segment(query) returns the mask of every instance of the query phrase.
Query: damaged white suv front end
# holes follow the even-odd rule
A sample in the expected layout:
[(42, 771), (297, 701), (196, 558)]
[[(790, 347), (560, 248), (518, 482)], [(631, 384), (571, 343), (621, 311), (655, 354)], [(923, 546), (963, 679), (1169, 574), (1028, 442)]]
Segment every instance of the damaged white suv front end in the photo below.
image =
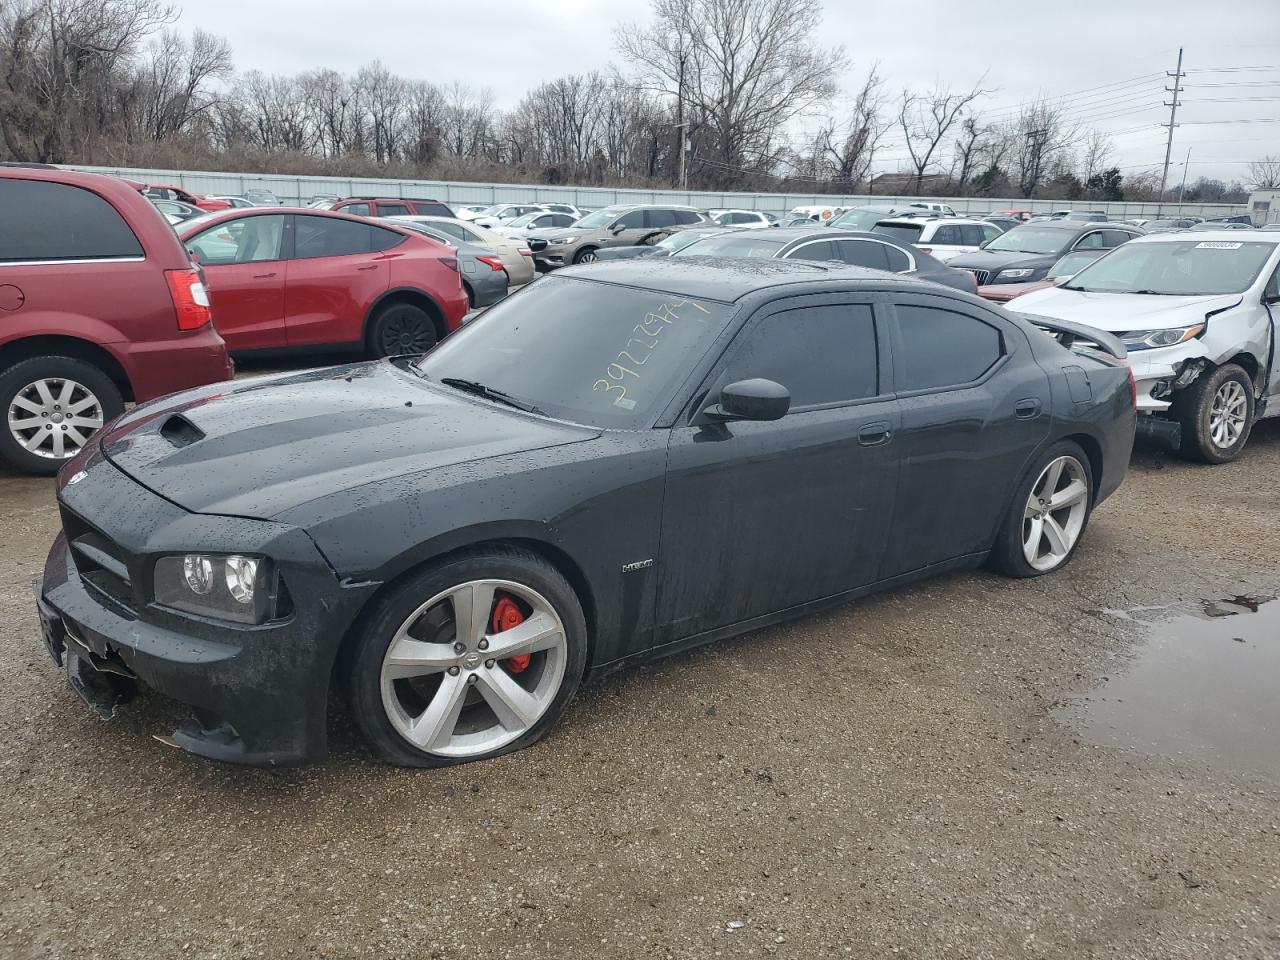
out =
[(1280, 364), (1276, 332), (1280, 319), (1280, 241), (1260, 235), (1243, 237), (1236, 231), (1156, 234), (1136, 239), (1092, 263), (1062, 285), (1022, 296), (1015, 305), (1018, 311), (1088, 324), (1115, 334), (1125, 344), (1136, 383), (1140, 432), (1163, 437), (1186, 455), (1215, 464), (1236, 458), (1243, 448), (1256, 418), (1280, 415)]

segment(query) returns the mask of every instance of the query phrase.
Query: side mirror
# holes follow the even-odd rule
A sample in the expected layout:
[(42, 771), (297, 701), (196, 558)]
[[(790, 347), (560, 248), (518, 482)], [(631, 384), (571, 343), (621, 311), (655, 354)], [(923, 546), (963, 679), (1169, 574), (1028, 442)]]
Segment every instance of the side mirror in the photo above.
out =
[(611, 233), (616, 236), (626, 229), (625, 225), (621, 223), (616, 223), (610, 227)]
[(783, 385), (767, 379), (757, 378), (730, 383), (721, 389), (719, 403), (708, 408), (706, 412), (716, 420), (774, 421), (783, 418), (789, 411), (791, 399), (789, 391)]
[(1074, 275), (1059, 275), (1051, 280), (1053, 286), (1062, 286), (1070, 282)]

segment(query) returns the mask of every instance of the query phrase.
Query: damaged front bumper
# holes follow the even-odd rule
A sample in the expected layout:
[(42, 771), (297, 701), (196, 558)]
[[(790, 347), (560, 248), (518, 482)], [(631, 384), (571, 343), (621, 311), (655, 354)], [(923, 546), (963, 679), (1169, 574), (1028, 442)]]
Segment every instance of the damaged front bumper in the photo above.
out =
[(1212, 365), (1200, 340), (1192, 340), (1174, 347), (1145, 351), (1130, 351), (1128, 358), (1135, 379), (1137, 392), (1137, 409), (1140, 414), (1164, 413), (1170, 409), (1175, 394), (1193, 383), (1203, 371)]
[[(289, 765), (321, 759), (328, 753), (326, 735), (329, 680), (338, 646), (372, 585), (348, 589), (338, 579), (303, 530), (269, 522), (192, 514), (152, 494), (97, 455), (86, 467), (84, 480), (59, 492), (64, 527), (51, 548), (36, 598), (43, 642), (54, 661), (63, 665), (71, 686), (101, 715), (107, 717), (139, 687), (149, 688), (189, 708), (192, 716), (173, 731), (157, 731), (162, 739), (193, 753), (224, 761), (256, 765)], [(257, 626), (241, 626), (181, 614), (156, 606), (148, 596), (150, 572), (158, 556), (188, 551), (231, 552), (250, 549), (272, 556), (294, 601), (286, 616)], [(111, 586), (67, 535), (83, 539), (89, 524), (100, 555), (105, 542), (119, 555), (130, 582)]]

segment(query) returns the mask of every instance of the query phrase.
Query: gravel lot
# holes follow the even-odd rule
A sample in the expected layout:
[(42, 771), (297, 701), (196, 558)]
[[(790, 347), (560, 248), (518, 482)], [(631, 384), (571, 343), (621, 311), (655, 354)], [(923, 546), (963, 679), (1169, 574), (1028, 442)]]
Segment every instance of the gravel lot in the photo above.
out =
[[(1073, 564), (1059, 576), (1017, 583), (984, 573), (948, 577), (631, 672), (584, 691), (558, 730), (535, 748), (494, 762), (420, 773), (375, 764), (340, 717), (329, 763), (291, 772), (224, 767), (179, 753), (152, 738), (171, 729), (169, 706), (145, 696), (102, 723), (75, 697), (40, 648), (30, 589), (57, 528), (51, 481), (0, 476), (0, 664), (8, 683), (0, 704), (0, 957), (337, 957), (416, 958), (989, 957), (1255, 958), (1280, 956), (1280, 699), (1239, 693), (1240, 658), (1275, 656), (1280, 630), (1252, 628), (1251, 599), (1227, 607), (1242, 626), (1236, 637), (1186, 635), (1186, 615), (1203, 615), (1202, 601), (1275, 597), (1280, 589), (1280, 423), (1262, 425), (1241, 462), (1220, 468), (1193, 467), (1151, 447), (1140, 448), (1123, 489), (1099, 510)], [(1213, 721), (1243, 746), (1228, 757), (1188, 742), (1172, 750), (1128, 729), (1106, 686), (1126, 675), (1179, 615), (1178, 644), (1193, 644), (1191, 696), (1146, 696), (1136, 708), (1150, 724), (1206, 708), (1228, 709)], [(1101, 724), (1088, 719), (1101, 703), (1113, 710)]]

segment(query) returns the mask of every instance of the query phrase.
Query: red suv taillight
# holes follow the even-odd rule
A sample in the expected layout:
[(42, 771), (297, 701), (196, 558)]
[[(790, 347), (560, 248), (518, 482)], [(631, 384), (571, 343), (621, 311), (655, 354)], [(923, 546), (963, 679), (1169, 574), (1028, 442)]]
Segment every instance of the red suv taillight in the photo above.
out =
[(476, 260), (489, 266), (494, 271), (502, 271), (504, 266), (500, 258), (495, 256), (477, 256)]
[(443, 265), (456, 273), (459, 272), (458, 262), (456, 258), (452, 257), (441, 257), (437, 259)]
[(190, 268), (188, 269), (165, 270), (165, 275), (176, 311), (178, 329), (183, 330), (196, 330), (211, 322), (211, 313), (208, 294), (198, 270)]

